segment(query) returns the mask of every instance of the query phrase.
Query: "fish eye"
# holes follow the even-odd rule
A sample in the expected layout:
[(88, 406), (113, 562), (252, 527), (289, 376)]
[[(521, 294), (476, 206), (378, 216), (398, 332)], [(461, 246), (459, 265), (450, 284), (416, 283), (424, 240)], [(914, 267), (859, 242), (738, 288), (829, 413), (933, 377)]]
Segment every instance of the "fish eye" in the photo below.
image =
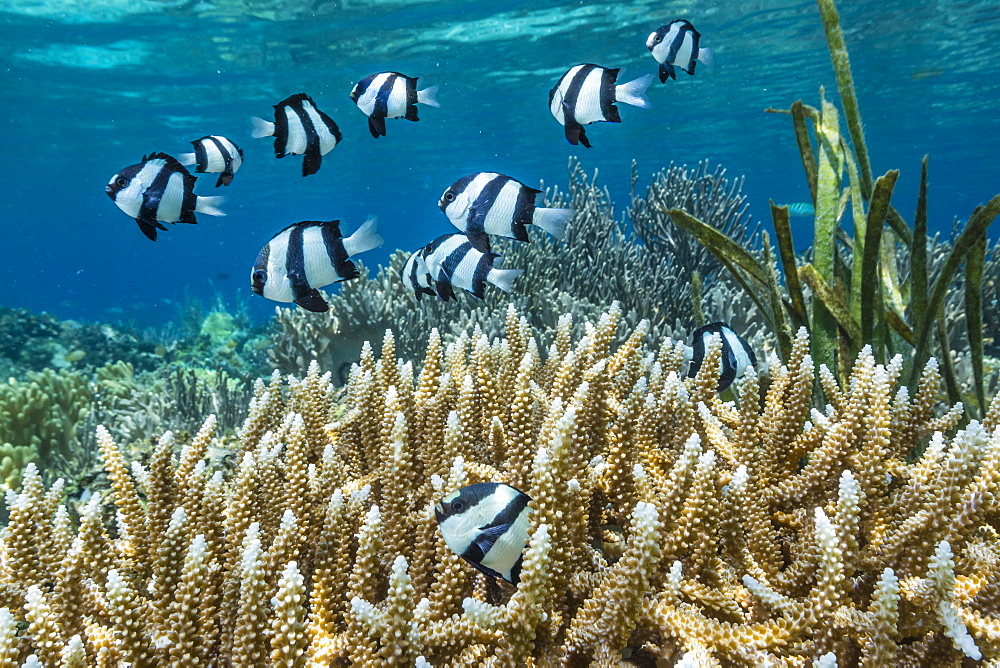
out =
[(116, 182), (116, 183), (119, 187), (123, 188), (127, 185), (127, 181), (123, 178), (119, 178)]
[(658, 34), (654, 37), (654, 43), (659, 43), (661, 40), (662, 42), (662, 36)]
[(259, 283), (264, 281), (266, 277), (265, 271), (261, 270), (255, 270), (252, 277), (254, 282), (258, 282)]
[(460, 500), (456, 500), (451, 504), (453, 512), (459, 512), (463, 510), (465, 506), (463, 502), (459, 499)]
[(447, 202), (452, 202), (455, 198), (455, 193), (449, 190), (444, 193), (443, 199)]

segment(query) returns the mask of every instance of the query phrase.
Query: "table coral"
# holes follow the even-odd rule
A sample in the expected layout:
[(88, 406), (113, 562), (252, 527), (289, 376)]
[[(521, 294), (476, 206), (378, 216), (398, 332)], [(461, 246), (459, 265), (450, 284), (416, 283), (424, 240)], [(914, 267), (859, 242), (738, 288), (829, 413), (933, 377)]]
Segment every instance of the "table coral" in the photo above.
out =
[[(148, 466), (129, 465), (108, 429), (97, 436), (111, 483), (106, 500), (94, 493), (75, 528), (61, 503), (61, 485), (46, 490), (33, 464), (26, 468), (21, 493), (8, 493), (11, 519), (0, 540), (0, 655), (13, 666), (33, 655), (48, 665), (164, 664), (325, 666), (334, 665), (501, 666), (654, 663), (692, 665), (956, 665), (964, 659), (1000, 660), (1000, 513), (1000, 398), (982, 421), (960, 425), (962, 408), (938, 409), (940, 375), (929, 362), (912, 397), (899, 383), (900, 360), (879, 363), (863, 348), (843, 388), (826, 368), (815, 369), (805, 331), (798, 332), (790, 356), (742, 379), (735, 404), (717, 396), (711, 362), (694, 378), (684, 377), (677, 343), (666, 339), (652, 355), (644, 352), (645, 325), (617, 338), (622, 316), (616, 304), (575, 338), (568, 318), (560, 320), (547, 354), (512, 307), (502, 339), (471, 330), (447, 345), (432, 331), (421, 370), (395, 357), (392, 334), (385, 336), (380, 359), (366, 345), (340, 399), (314, 363), (306, 376), (258, 383), (240, 438), (235, 471), (214, 471), (204, 458), (217, 422), (210, 416), (193, 441), (175, 454), (172, 435), (164, 433)], [(533, 498), (520, 586), (489, 580), (446, 547), (433, 520), (433, 503), (457, 487), (481, 481), (516, 483)], [(817, 406), (813, 389), (818, 377), (830, 404)], [(721, 353), (717, 337), (708, 344), (709, 363)]]

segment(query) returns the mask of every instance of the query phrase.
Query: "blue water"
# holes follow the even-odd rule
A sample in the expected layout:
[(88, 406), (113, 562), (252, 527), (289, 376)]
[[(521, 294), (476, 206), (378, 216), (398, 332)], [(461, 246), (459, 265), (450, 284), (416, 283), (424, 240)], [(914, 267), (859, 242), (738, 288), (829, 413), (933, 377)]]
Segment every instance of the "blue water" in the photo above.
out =
[[(386, 246), (361, 258), (370, 265), (385, 261), (393, 248), (414, 249), (452, 228), (435, 205), (442, 191), (465, 172), (501, 171), (528, 183), (565, 184), (567, 157), (579, 154), (587, 171), (597, 168), (622, 207), (626, 201), (630, 161), (637, 159), (642, 179), (669, 163), (720, 162), (732, 177), (742, 175), (754, 218), (767, 220), (767, 201), (798, 202), (809, 198), (787, 116), (763, 113), (766, 106), (785, 108), (798, 97), (817, 106), (819, 85), (836, 101), (836, 89), (817, 8), (812, 1), (468, 2), (179, 2), (146, 0), (3, 0), (0, 4), (0, 105), (4, 121), (0, 168), (0, 305), (24, 307), (74, 319), (129, 319), (152, 326), (172, 318), (185, 293), (211, 300), (216, 292), (232, 303), (240, 294), (259, 321), (270, 316), (275, 305), (249, 292), (248, 274), (259, 248), (279, 229), (297, 220), (339, 218), (348, 233), (370, 214), (377, 215)], [(931, 154), (930, 225), (943, 231), (1000, 190), (1000, 4), (996, 0), (864, 1), (839, 2), (875, 174), (894, 167), (903, 170), (893, 204), (912, 219), (920, 156)], [(657, 71), (644, 43), (647, 33), (678, 16), (691, 19), (715, 54), (715, 67), (650, 89), (651, 111), (621, 105), (623, 123), (589, 126), (593, 150), (570, 146), (547, 108), (547, 92), (564, 70), (581, 61), (628, 68), (623, 80)], [(110, 176), (153, 150), (174, 154), (191, 150), (188, 141), (210, 133), (225, 134), (243, 147), (247, 160), (230, 188), (215, 189), (213, 174), (200, 180), (198, 194), (227, 196), (224, 219), (199, 215), (200, 225), (174, 225), (154, 244), (103, 193)], [(300, 177), (301, 157), (274, 159), (271, 139), (250, 139), (249, 117), (270, 117), (272, 104), (304, 90), (339, 124), (345, 138), (314, 176)], [(388, 120), (388, 136), (374, 141), (348, 94), (358, 78), (389, 69), (423, 77), (424, 85), (440, 85), (440, 109), (421, 107), (421, 121)]]

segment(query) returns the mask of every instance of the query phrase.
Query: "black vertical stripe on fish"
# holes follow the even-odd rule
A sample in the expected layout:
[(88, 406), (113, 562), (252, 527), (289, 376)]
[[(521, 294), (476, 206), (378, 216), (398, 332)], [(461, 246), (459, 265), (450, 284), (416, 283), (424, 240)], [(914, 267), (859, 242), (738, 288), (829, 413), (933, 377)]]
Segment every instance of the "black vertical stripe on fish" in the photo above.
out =
[(308, 284), (305, 268), (303, 236), (303, 227), (298, 225), (292, 227), (289, 232), (285, 262), (286, 275), (289, 280), (296, 302), (307, 294), (311, 288)]
[(137, 219), (149, 221), (157, 219), (157, 214), (162, 196), (172, 173), (169, 169), (161, 168), (157, 173), (152, 183), (145, 191), (142, 196), (142, 202)]
[[(485, 235), (484, 227), (487, 215), (493, 207), (497, 197), (510, 178), (503, 175), (498, 175), (485, 185), (477, 195), (469, 211), (466, 232), (470, 237), (480, 237)], [(489, 248), (487, 239), (485, 249), (480, 241), (479, 248), (484, 252), (488, 252)]]
[[(195, 160), (197, 167), (196, 171), (203, 171), (208, 164), (208, 157), (204, 142), (208, 137), (192, 142), (195, 152)], [(224, 157), (226, 154), (224, 151), (223, 153)]]
[(383, 82), (374, 98), (374, 107), (372, 113), (369, 117), (369, 126), (370, 132), (374, 138), (386, 135), (385, 120), (388, 115), (388, 101), (393, 89), (398, 75), (394, 74), (390, 74)]
[(580, 68), (571, 81), (563, 97), (562, 105), (565, 133), (568, 141), (574, 145), (581, 143), (588, 148), (592, 148), (583, 127), (575, 118), (575, 110), (583, 85), (591, 71), (596, 67), (592, 64), (587, 64), (580, 67)]
[(285, 109), (285, 103), (283, 102), (274, 106), (275, 111), (274, 116), (275, 120), (274, 137), (274, 150), (276, 158), (282, 158), (288, 156), (287, 147), (287, 143), (289, 136), (288, 118)]
[(331, 221), (320, 225), (323, 242), (330, 260), (337, 274), (344, 280), (355, 278), (359, 276), (359, 271), (354, 263), (349, 260), (343, 241), (339, 227), (339, 221)]
[(465, 241), (452, 251), (444, 260), (441, 264), (441, 271), (450, 279), (459, 265), (472, 248), (472, 243)]
[(409, 77), (401, 76), (401, 80), (405, 83), (406, 99), (406, 111), (404, 118), (408, 120), (415, 121), (419, 121), (418, 111), (416, 106), (418, 94), (417, 91), (417, 79)]
[(493, 268), (493, 262), (501, 256), (491, 252), (487, 252), (482, 255), (477, 264), (473, 274), (470, 293), (481, 299), (484, 298), (488, 275)]
[(512, 525), (518, 518), (530, 500), (527, 495), (521, 493), (508, 502), (506, 506), (498, 512), (488, 526)]
[(615, 90), (616, 82), (620, 68), (603, 69), (601, 77), (599, 101), (600, 99), (601, 111), (604, 119), (610, 122), (621, 122), (619, 111), (615, 104), (616, 97)]
[[(205, 138), (212, 142), (216, 147), (224, 161), (224, 167), (215, 187), (222, 185), (229, 185), (233, 180), (234, 172), (232, 168), (234, 157), (227, 147), (223, 145), (219, 139), (213, 136)], [(198, 147), (202, 147), (202, 142), (199, 142)], [(198, 148), (196, 148), (196, 157), (198, 153)]]
[(532, 223), (535, 210), (535, 197), (542, 191), (522, 185), (519, 189), (514, 211), (514, 218), (512, 222), (512, 232), (516, 240), (525, 242), (529, 241), (527, 230), (527, 225)]
[(306, 136), (306, 147), (303, 160), (302, 175), (306, 176), (314, 174), (318, 171), (321, 165), (322, 157), (320, 150), (320, 143), (318, 131), (315, 127), (311, 118), (305, 109), (301, 99), (298, 104), (294, 109), (301, 123)]

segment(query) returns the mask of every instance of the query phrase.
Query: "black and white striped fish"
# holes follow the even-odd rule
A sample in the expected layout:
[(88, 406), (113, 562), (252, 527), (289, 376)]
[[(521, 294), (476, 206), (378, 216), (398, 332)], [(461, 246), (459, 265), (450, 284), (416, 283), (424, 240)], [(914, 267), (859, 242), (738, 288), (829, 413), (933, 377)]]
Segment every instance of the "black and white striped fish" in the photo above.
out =
[(157, 240), (157, 230), (167, 231), (161, 222), (196, 224), (195, 212), (216, 216), (225, 215), (218, 207), (224, 199), (220, 196), (207, 197), (194, 195), (196, 178), (172, 156), (162, 153), (153, 153), (144, 157), (142, 162), (125, 168), (113, 176), (106, 187), (106, 193), (122, 211), (134, 218), (143, 234), (153, 241)]
[(243, 160), (243, 150), (224, 136), (212, 135), (191, 142), (195, 149), (194, 153), (186, 153), (178, 155), (178, 161), (183, 165), (196, 165), (195, 172), (200, 173), (221, 173), (215, 187), (230, 185), (236, 172), (241, 167)]
[(385, 118), (403, 118), (413, 121), (419, 120), (416, 104), (420, 103), (435, 107), (439, 106), (436, 99), (437, 85), (417, 91), (418, 77), (409, 77), (397, 72), (383, 72), (368, 76), (355, 85), (350, 96), (360, 110), (368, 116), (369, 130), (374, 139), (386, 135)]
[(570, 68), (549, 92), (549, 107), (552, 114), (564, 127), (567, 140), (574, 145), (581, 143), (588, 148), (592, 147), (582, 126), (596, 122), (621, 122), (619, 111), (615, 103), (620, 102), (641, 108), (648, 108), (650, 104), (644, 93), (652, 81), (652, 75), (647, 75), (620, 85), (615, 84), (621, 68), (610, 69), (591, 64), (582, 64)]
[(665, 83), (668, 79), (676, 79), (675, 68), (679, 68), (691, 75), (695, 74), (696, 61), (700, 61), (711, 67), (712, 57), (711, 49), (699, 47), (701, 35), (688, 20), (677, 19), (651, 33), (646, 41), (646, 45), (659, 65), (659, 80)]
[(736, 378), (743, 376), (747, 368), (756, 366), (756, 357), (749, 344), (732, 329), (728, 324), (721, 322), (715, 322), (697, 328), (692, 335), (692, 345), (686, 355), (690, 353), (689, 377), (695, 377), (703, 364), (708, 337), (714, 334), (719, 334), (722, 342), (722, 356), (720, 364), (720, 378), (718, 388), (719, 393), (726, 390)]
[(448, 547), (482, 572), (495, 578), (500, 577), (515, 585), (519, 583), (523, 554), (528, 541), (528, 517), (532, 509), (528, 504), (531, 500), (527, 495), (508, 485), (500, 483), (478, 483), (464, 487), (445, 496), (435, 507), (435, 515), (442, 535)]
[(317, 108), (311, 97), (304, 93), (291, 96), (274, 106), (274, 123), (254, 117), (252, 136), (256, 138), (274, 136), (274, 151), (277, 159), (290, 155), (304, 155), (302, 171), (303, 176), (314, 174), (319, 170), (323, 156), (332, 150), (342, 139), (341, 131), (331, 118)]
[(411, 253), (404, 266), (400, 276), (405, 287), (413, 292), (418, 302), (424, 294), (433, 296), (437, 293), (431, 275), (423, 255), (423, 248)]
[(332, 283), (355, 278), (359, 275), (358, 269), (349, 258), (382, 245), (384, 239), (376, 232), (376, 219), (370, 218), (360, 228), (347, 238), (342, 238), (338, 220), (326, 222), (306, 221), (293, 224), (278, 232), (259, 253), (251, 274), (252, 291), (264, 297), (279, 302), (293, 302), (310, 311), (323, 312), (328, 311), (328, 305), (317, 289)]
[(498, 269), (492, 265), (501, 255), (490, 252), (482, 252), (476, 249), (465, 234), (457, 233), (439, 237), (427, 245), (422, 252), (436, 292), (442, 300), (457, 299), (454, 293), (454, 287), (462, 288), (482, 300), (486, 284), (490, 283), (506, 292), (510, 292), (513, 280), (524, 271), (519, 269)]
[(455, 227), (464, 232), (477, 250), (488, 253), (490, 249), (487, 235), (495, 235), (528, 242), (527, 225), (534, 224), (559, 239), (563, 239), (565, 223), (575, 214), (573, 209), (535, 207), (535, 198), (542, 191), (530, 187), (508, 176), (491, 172), (478, 172), (461, 178), (444, 191), (438, 205)]

